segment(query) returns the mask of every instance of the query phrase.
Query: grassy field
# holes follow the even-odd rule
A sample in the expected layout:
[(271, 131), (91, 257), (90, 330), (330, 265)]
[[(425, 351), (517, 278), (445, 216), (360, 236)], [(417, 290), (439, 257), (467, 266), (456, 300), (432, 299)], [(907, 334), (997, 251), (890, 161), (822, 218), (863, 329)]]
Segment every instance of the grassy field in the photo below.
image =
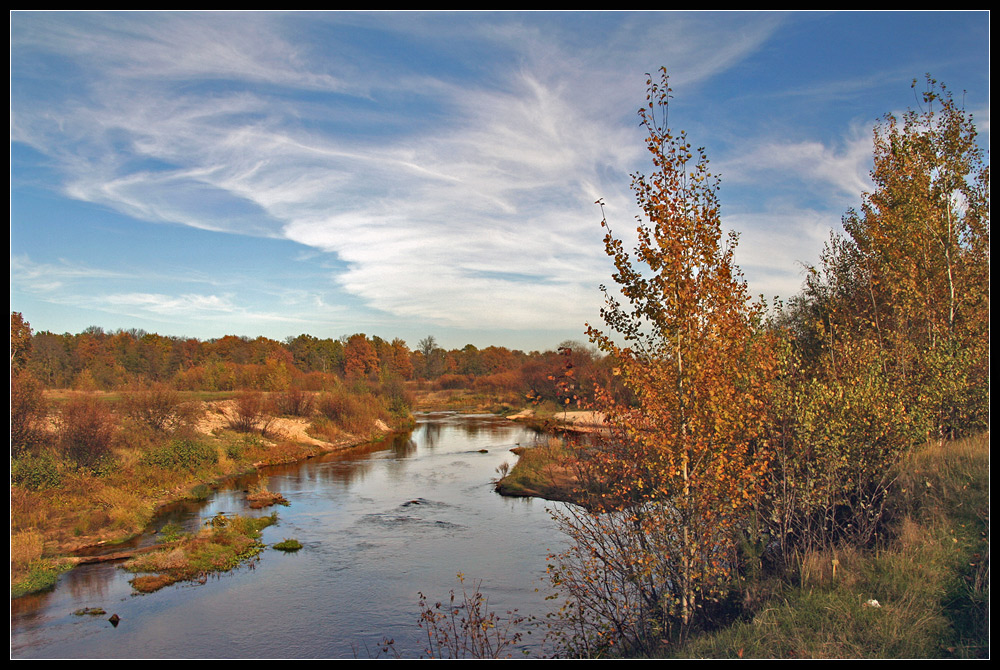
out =
[(795, 571), (743, 587), (747, 592), (755, 591), (756, 602), (731, 626), (695, 637), (673, 654), (679, 657), (814, 658), (984, 658), (989, 656), (989, 436), (985, 435), (954, 442), (928, 445), (916, 451), (903, 466), (892, 503), (892, 520), (877, 548), (865, 551), (849, 547), (801, 556)]

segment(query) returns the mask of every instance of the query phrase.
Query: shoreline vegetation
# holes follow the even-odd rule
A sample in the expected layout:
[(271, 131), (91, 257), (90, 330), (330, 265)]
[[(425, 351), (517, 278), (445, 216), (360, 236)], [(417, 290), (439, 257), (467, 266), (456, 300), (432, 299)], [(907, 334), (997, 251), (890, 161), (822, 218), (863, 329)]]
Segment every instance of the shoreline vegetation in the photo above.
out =
[[(707, 622), (680, 645), (664, 645), (661, 656), (679, 658), (983, 658), (989, 656), (989, 433), (953, 441), (934, 441), (918, 447), (894, 469), (882, 533), (871, 547), (846, 542), (830, 547), (801, 552), (790, 565), (767, 565), (762, 547), (743, 544), (740, 560), (744, 567), (706, 613)], [(495, 483), (500, 494), (585, 504), (587, 492), (579, 490), (578, 461), (588, 447), (575, 445), (569, 435), (563, 439), (554, 437), (544, 446), (514, 449), (521, 456), (513, 468)]]
[[(75, 468), (44, 451), (12, 461), (11, 514), (11, 597), (17, 597), (49, 588), (61, 573), (81, 563), (125, 558), (150, 552), (157, 548), (124, 549), (122, 545), (144, 532), (160, 508), (182, 500), (204, 498), (223, 481), (271, 466), (305, 460), (326, 453), (349, 450), (382, 439), (394, 431), (407, 429), (413, 424), (410, 415), (383, 418), (352, 426), (353, 433), (337, 427), (323, 417), (263, 416), (249, 422), (254, 425), (243, 430), (234, 429), (232, 424), (248, 420), (239, 397), (202, 401), (177, 394), (174, 411), (188, 415), (169, 431), (150, 431), (100, 412), (124, 401), (115, 394), (54, 391), (43, 395), (51, 406), (88, 402), (112, 427), (117, 419), (117, 442), (89, 467)], [(250, 510), (288, 503), (283, 497), (267, 490), (266, 476), (262, 474), (246, 493)], [(61, 428), (56, 418), (48, 419), (53, 433)], [(341, 423), (351, 423), (350, 417), (343, 416)], [(164, 544), (176, 544), (171, 537)]]
[[(918, 449), (898, 467), (897, 484), (889, 500), (891, 522), (875, 547), (840, 546), (802, 554), (796, 563), (781, 570), (767, 569), (761, 561), (734, 580), (732, 591), (720, 599), (708, 625), (679, 646), (665, 649), (663, 654), (679, 658), (717, 658), (980, 657), (988, 653), (988, 554), (989, 434), (952, 442), (932, 442)], [(200, 533), (184, 537), (168, 526), (161, 531), (162, 541), (150, 547), (114, 550), (128, 536), (109, 537), (92, 543), (81, 537), (40, 561), (17, 582), (12, 571), (12, 598), (45, 589), (64, 571), (82, 563), (124, 559), (137, 592), (150, 592), (179, 581), (203, 581), (214, 571), (226, 571), (243, 562), (252, 562), (264, 547), (259, 541), (259, 528), (273, 522), (275, 514), (254, 519), (240, 516), (210, 520)], [(559, 412), (550, 407), (506, 408), (505, 419), (524, 423), (553, 435), (544, 446), (513, 448), (519, 461), (495, 483), (498, 494), (581, 503), (577, 462), (589, 434), (603, 430), (602, 415), (588, 412)], [(271, 425), (275, 441), (228, 430), (219, 423), (228, 399), (207, 400), (203, 424), (220, 454), (235, 440), (263, 449), (246, 469), (209, 480), (204, 471), (189, 476), (168, 491), (163, 490), (148, 514), (168, 503), (201, 495), (226, 478), (270, 465), (311, 458), (319, 454), (356, 448), (387, 436), (384, 423), (363, 439), (347, 434), (335, 443), (312, 438), (304, 428), (305, 422), (286, 417)], [(484, 414), (498, 405), (465, 388), (442, 392), (416, 393), (413, 402), (418, 412), (451, 411)], [(273, 499), (263, 476), (247, 493), (248, 498)], [(55, 392), (52, 400), (67, 401), (72, 394)], [(12, 537), (12, 556), (25, 539)], [(94, 498), (93, 515), (108, 494)], [(87, 549), (107, 549), (107, 553), (86, 556)], [(40, 531), (28, 539), (38, 545)], [(288, 435), (304, 441), (294, 444)]]
[[(398, 431), (410, 429), (416, 421), (409, 411), (404, 414), (372, 413), (359, 406), (357, 393), (352, 407), (341, 408), (335, 414), (336, 423), (314, 408), (308, 416), (276, 415), (267, 411), (287, 403), (280, 393), (249, 398), (245, 392), (174, 392), (164, 388), (124, 392), (52, 390), (39, 393), (47, 412), (39, 430), (48, 433), (48, 442), (57, 442), (55, 435), (64, 428), (61, 417), (67, 406), (86, 402), (98, 418), (117, 430), (117, 441), (91, 466), (75, 468), (42, 450), (12, 462), (11, 513), (11, 598), (44, 590), (55, 584), (60, 574), (80, 564), (129, 559), (128, 565), (150, 565), (149, 553), (172, 553), (172, 577), (160, 574), (156, 580), (141, 578), (136, 589), (144, 592), (212, 571), (198, 561), (181, 561), (184, 543), (197, 546), (211, 540), (198, 536), (181, 540), (170, 531), (154, 546), (126, 549), (127, 542), (147, 531), (159, 509), (183, 500), (206, 498), (210, 491), (231, 478), (259, 472), (269, 466), (298, 462), (331, 452), (347, 451), (377, 442)], [(420, 412), (502, 413), (542, 430), (551, 429), (559, 422), (551, 410), (523, 409), (512, 413), (511, 396), (490, 397), (471, 389), (427, 390), (409, 393), (408, 407), (411, 403)], [(245, 494), (250, 510), (290, 504), (280, 495), (267, 490), (267, 476), (261, 473)], [(162, 431), (131, 421), (122, 408), (136, 401), (147, 406), (160, 403)], [(310, 406), (323, 401), (321, 393), (306, 393), (298, 402)], [(566, 424), (570, 428), (589, 414), (577, 411)], [(231, 569), (232, 563), (222, 560), (216, 570)], [(245, 552), (228, 541), (234, 556)], [(219, 523), (209, 527), (210, 534), (219, 534)], [(339, 400), (340, 404), (351, 406), (348, 394)], [(140, 402), (128, 393), (147, 394)], [(115, 406), (119, 413), (101, 412)], [(187, 569), (188, 562), (202, 567)]]

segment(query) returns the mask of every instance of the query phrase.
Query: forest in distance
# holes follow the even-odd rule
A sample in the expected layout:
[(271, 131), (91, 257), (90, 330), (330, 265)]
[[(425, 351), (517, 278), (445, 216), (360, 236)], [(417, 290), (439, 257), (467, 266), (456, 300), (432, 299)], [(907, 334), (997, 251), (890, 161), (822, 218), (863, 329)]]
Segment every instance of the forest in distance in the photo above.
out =
[[(988, 657), (989, 167), (972, 118), (942, 84), (926, 76), (917, 109), (883, 118), (873, 132), (873, 184), (808, 271), (803, 291), (785, 303), (752, 299), (733, 256), (738, 237), (724, 235), (717, 192), (720, 182), (702, 149), (665, 124), (671, 91), (665, 70), (647, 79), (647, 102), (639, 111), (653, 172), (633, 176), (632, 190), (642, 214), (635, 248), (629, 250), (605, 215), (605, 250), (616, 266), (599, 321), (586, 326), (587, 343), (563, 342), (553, 351), (527, 353), (501, 347), (442, 349), (430, 335), (415, 346), (360, 334), (325, 340), (304, 334), (281, 341), (230, 336), (205, 341), (127, 330), (107, 332), (96, 326), (76, 335), (33, 331), (25, 314), (11, 313), (11, 433), (12, 595), (47, 585), (60, 573), (60, 556), (85, 543), (140, 532), (161, 500), (148, 494), (275, 460), (305, 457), (314, 447), (275, 438), (275, 420), (299, 420), (309, 439), (353, 444), (410, 423), (417, 402), (444, 403), (456, 391), (465, 407), (506, 413), (531, 405), (557, 417), (561, 409), (585, 407), (605, 415), (605, 433), (586, 443), (563, 439), (551, 455), (573, 471), (572, 505), (552, 513), (571, 548), (550, 559), (551, 582), (565, 600), (549, 630), (554, 657)], [(483, 607), (480, 593), (465, 593), (461, 619), (430, 606), (421, 617), (434, 655), (472, 656), (510, 649), (519, 636)], [(210, 408), (221, 417), (220, 430), (210, 435), (200, 429)], [(113, 502), (94, 510), (93, 491)], [(483, 630), (502, 637), (484, 646)]]
[(306, 334), (280, 340), (231, 335), (209, 340), (165, 336), (134, 329), (106, 332), (97, 325), (77, 334), (26, 331), (21, 314), (11, 315), (15, 352), (24, 349), (24, 369), (45, 388), (90, 391), (112, 391), (136, 383), (164, 383), (184, 391), (232, 391), (247, 389), (273, 392), (296, 388), (315, 392), (334, 382), (374, 382), (394, 380), (429, 383), (441, 389), (464, 388), (503, 393), (532, 394), (554, 399), (550, 377), (570, 362), (583, 376), (581, 390), (606, 382), (610, 376), (599, 352), (577, 342), (564, 342), (555, 350), (531, 353), (494, 346), (479, 349), (471, 344), (450, 351), (440, 347), (433, 336), (424, 337), (413, 350), (399, 337), (391, 341), (363, 334), (322, 339)]

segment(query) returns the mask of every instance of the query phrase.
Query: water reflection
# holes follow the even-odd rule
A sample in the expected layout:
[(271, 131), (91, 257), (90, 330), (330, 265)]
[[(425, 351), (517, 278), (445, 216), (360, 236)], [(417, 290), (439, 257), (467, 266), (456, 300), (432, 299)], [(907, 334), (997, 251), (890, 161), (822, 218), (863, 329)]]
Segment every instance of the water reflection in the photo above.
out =
[[(535, 589), (544, 575), (546, 556), (560, 540), (542, 501), (499, 498), (490, 486), (498, 464), (515, 462), (508, 449), (540, 439), (531, 430), (496, 417), (421, 416), (413, 433), (395, 436), (381, 443), (265, 470), (269, 488), (291, 500), (291, 507), (278, 508), (279, 524), (264, 531), (266, 544), (294, 536), (306, 546), (295, 555), (266, 550), (253, 570), (244, 568), (199, 585), (178, 585), (147, 596), (132, 596), (127, 574), (108, 564), (81, 567), (64, 576), (53, 593), (12, 601), (11, 648), (12, 657), (354, 657), (376, 649), (383, 636), (393, 637), (404, 655), (418, 656), (425, 638), (417, 626), (417, 590), (439, 599), (457, 586), (456, 572), (483, 579), (493, 609), (500, 611), (515, 607), (542, 620), (550, 604)], [(171, 523), (194, 529), (216, 513), (247, 513), (244, 490), (257, 478), (257, 474), (228, 481), (205, 502), (184, 502), (167, 509), (152, 528)], [(113, 630), (103, 618), (73, 617), (74, 610), (99, 606), (122, 615), (122, 624)], [(527, 637), (528, 644), (538, 644), (539, 635)]]

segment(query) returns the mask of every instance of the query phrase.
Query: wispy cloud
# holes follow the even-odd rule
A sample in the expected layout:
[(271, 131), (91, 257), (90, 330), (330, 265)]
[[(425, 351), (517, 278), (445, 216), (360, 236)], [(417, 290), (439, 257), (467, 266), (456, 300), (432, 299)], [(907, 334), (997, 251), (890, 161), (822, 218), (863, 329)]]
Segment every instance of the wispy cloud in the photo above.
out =
[(81, 280), (102, 279), (114, 279), (121, 280), (130, 278), (128, 274), (104, 268), (96, 268), (82, 263), (60, 260), (55, 263), (34, 263), (26, 255), (16, 255), (10, 257), (11, 284), (22, 291), (45, 294), (58, 292), (67, 285)]
[[(801, 292), (805, 268), (818, 262), (821, 253), (830, 236), (831, 228), (835, 228), (839, 220), (828, 212), (807, 209), (779, 203), (762, 212), (736, 214), (725, 217), (724, 222), (729, 229), (741, 231), (735, 257), (737, 264), (748, 274), (752, 274), (755, 278), (752, 290), (768, 299), (775, 297), (787, 298)], [(775, 258), (786, 259), (782, 264), (775, 264)]]
[(773, 140), (749, 144), (738, 154), (720, 162), (720, 168), (729, 183), (771, 184), (780, 187), (805, 188), (816, 194), (823, 194), (839, 200), (847, 196), (858, 200), (863, 191), (870, 191), (873, 186), (869, 174), (872, 162), (872, 149), (871, 128), (856, 126), (851, 128), (838, 146), (829, 146), (818, 141), (788, 142)]
[[(287, 36), (289, 21), (265, 15), (73, 15), (36, 19), (17, 31), (17, 49), (68, 57), (82, 69), (84, 86), (40, 115), (28, 99), (16, 105), (14, 137), (53, 158), (64, 169), (66, 194), (148, 221), (180, 223), (197, 228), (288, 239), (335, 254), (349, 267), (333, 281), (379, 311), (457, 326), (564, 327), (584, 321), (582, 300), (606, 275), (592, 203), (599, 196), (624, 190), (626, 173), (643, 157), (638, 134), (618, 120), (633, 104), (640, 80), (623, 83), (621, 57), (613, 47), (639, 26), (650, 52), (667, 43), (670, 57), (698, 65), (686, 69), (685, 78), (694, 81), (738, 60), (765, 40), (775, 21), (762, 20), (735, 40), (699, 16), (675, 16), (665, 36), (632, 20), (612, 31), (608, 45), (594, 50), (567, 50), (575, 35), (553, 16), (545, 29), (528, 26), (517, 15), (469, 25), (519, 66), (490, 73), (487, 83), (423, 73), (418, 90), (405, 71), (395, 78), (352, 61), (373, 56), (346, 51), (330, 61), (306, 40), (297, 44)], [(390, 15), (383, 27), (410, 41), (439, 40), (439, 35), (421, 35), (436, 15), (415, 15), (412, 23)], [(379, 98), (378, 113), (395, 104), (388, 133), (377, 133), (357, 116), (356, 102)], [(408, 104), (440, 110), (438, 120), (404, 127)], [(337, 94), (294, 106), (282, 91)], [(512, 274), (539, 278), (530, 289), (503, 278)], [(381, 16), (346, 16), (357, 23), (380, 24)], [(330, 126), (360, 124), (360, 132), (330, 132)], [(704, 30), (695, 38), (684, 33), (694, 23)], [(230, 83), (207, 90), (202, 85), (211, 79)], [(337, 28), (337, 17), (321, 16), (331, 29)]]
[(225, 315), (230, 316), (241, 311), (232, 301), (231, 296), (187, 294), (177, 296), (148, 293), (126, 293), (101, 296), (100, 301), (103, 305), (151, 312), (158, 315), (173, 316), (193, 314), (197, 316), (216, 315)]
[[(12, 141), (32, 147), (59, 178), (61, 193), (145, 221), (178, 224), (198, 229), (295, 242), (316, 253), (298, 252), (302, 259), (335, 255), (324, 285), (303, 298), (317, 309), (335, 313), (342, 301), (322, 297), (338, 291), (379, 314), (453, 327), (575, 328), (596, 314), (597, 289), (610, 275), (593, 201), (604, 197), (613, 224), (627, 234), (636, 211), (627, 185), (630, 171), (649, 169), (634, 111), (643, 98), (643, 73), (666, 64), (675, 86), (689, 96), (763, 51), (790, 18), (782, 14), (670, 13), (544, 14), (20, 13), (12, 21)], [(739, 202), (725, 222), (743, 231), (739, 258), (762, 291), (788, 293), (799, 260), (810, 260), (847, 201), (856, 202), (869, 183), (870, 128), (854, 125), (791, 140), (761, 135), (727, 139), (726, 154), (712, 163), (730, 185), (768, 194)], [(142, 290), (106, 290), (106, 305), (149, 313), (226, 311), (249, 299), (237, 290), (177, 291), (153, 284)], [(879, 84), (874, 81), (819, 82), (812, 89), (786, 88), (776, 93), (820, 101)], [(21, 267), (20, 281), (41, 286), (42, 276)], [(50, 288), (61, 281), (57, 272), (48, 274)]]

